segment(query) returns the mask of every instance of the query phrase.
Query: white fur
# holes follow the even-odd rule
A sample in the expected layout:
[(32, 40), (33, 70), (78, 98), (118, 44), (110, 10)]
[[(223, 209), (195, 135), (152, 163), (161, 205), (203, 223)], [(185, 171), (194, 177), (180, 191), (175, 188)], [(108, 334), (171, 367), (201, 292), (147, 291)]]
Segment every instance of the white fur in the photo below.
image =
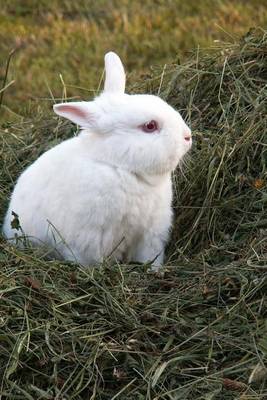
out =
[[(55, 257), (76, 261), (85, 266), (100, 262), (107, 256), (122, 261), (153, 262), (155, 268), (163, 263), (164, 248), (168, 238), (172, 217), (171, 204), (172, 200), (171, 173), (191, 146), (191, 141), (185, 140), (185, 136), (190, 135), (190, 131), (178, 112), (158, 97), (150, 95), (124, 95), (125, 74), (119, 57), (114, 53), (108, 53), (105, 58), (106, 74), (105, 91), (92, 102), (63, 103), (53, 106), (56, 113), (80, 125), (82, 129), (78, 136), (65, 141), (43, 154), (21, 174), (14, 189), (4, 223), (3, 232), (7, 238), (12, 239), (18, 231), (11, 228), (12, 211), (18, 214), (21, 227), (32, 243), (45, 245), (53, 248)], [(159, 131), (152, 133), (146, 133), (140, 128), (144, 123), (155, 119), (159, 126)]]

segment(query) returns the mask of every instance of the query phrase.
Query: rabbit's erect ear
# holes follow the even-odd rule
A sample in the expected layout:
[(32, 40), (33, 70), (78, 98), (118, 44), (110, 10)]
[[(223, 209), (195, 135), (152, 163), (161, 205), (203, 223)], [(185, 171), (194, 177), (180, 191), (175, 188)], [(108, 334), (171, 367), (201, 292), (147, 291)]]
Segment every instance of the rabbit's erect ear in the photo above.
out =
[(124, 68), (121, 61), (119, 57), (116, 53), (112, 52), (110, 52), (105, 55), (105, 72), (106, 76), (105, 77), (104, 92), (123, 93), (124, 93), (125, 89), (125, 82), (126, 80)]
[(90, 127), (94, 118), (94, 108), (92, 102), (71, 102), (69, 103), (65, 103), (55, 104), (53, 107), (54, 112), (59, 115), (70, 120), (78, 125), (82, 127)]

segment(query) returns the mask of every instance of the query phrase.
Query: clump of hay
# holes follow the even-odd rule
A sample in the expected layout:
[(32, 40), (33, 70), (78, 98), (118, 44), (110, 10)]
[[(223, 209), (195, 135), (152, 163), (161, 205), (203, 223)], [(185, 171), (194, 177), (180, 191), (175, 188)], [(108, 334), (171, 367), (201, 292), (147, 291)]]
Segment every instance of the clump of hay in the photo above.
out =
[[(266, 115), (267, 33), (263, 31), (252, 31), (239, 43), (208, 54), (199, 54), (195, 61), (177, 66), (165, 74), (156, 75), (146, 83), (153, 91), (157, 90), (189, 120), (194, 132), (195, 144), (187, 167), (175, 175), (175, 224), (172, 239), (168, 251), (169, 265), (162, 274), (156, 276), (150, 273), (147, 266), (103, 265), (100, 269), (86, 270), (71, 264), (44, 260), (30, 249), (22, 251), (12, 247), (1, 238), (0, 248), (0, 393), (3, 399), (169, 399), (263, 399), (266, 394), (267, 366), (267, 329), (266, 325), (267, 261), (266, 176), (267, 144)], [(73, 135), (73, 127), (52, 117), (48, 121), (38, 115), (32, 121), (3, 126), (1, 132), (1, 157), (0, 196), (2, 216), (7, 202), (7, 196), (19, 172), (42, 152), (62, 138)]]

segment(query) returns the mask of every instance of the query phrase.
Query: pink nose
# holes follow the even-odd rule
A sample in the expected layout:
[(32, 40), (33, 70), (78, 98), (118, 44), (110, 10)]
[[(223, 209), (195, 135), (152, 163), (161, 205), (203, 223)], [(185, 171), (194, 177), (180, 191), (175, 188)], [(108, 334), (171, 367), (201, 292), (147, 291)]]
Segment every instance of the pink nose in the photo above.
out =
[(190, 142), (192, 138), (191, 133), (190, 131), (186, 131), (184, 134), (184, 139), (189, 142), (189, 140)]

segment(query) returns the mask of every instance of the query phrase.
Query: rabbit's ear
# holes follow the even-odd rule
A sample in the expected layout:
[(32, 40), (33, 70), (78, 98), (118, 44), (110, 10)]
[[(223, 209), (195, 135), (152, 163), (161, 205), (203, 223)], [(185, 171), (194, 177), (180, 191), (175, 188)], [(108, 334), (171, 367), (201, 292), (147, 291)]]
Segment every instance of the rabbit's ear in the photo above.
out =
[(124, 68), (121, 61), (119, 57), (116, 53), (112, 52), (108, 52), (105, 56), (105, 75), (104, 92), (123, 93), (124, 93), (125, 89), (125, 82), (126, 80)]
[(82, 127), (87, 127), (91, 126), (91, 123), (94, 118), (94, 111), (93, 102), (75, 102), (55, 104), (53, 107), (54, 112), (59, 115), (63, 117), (68, 119), (78, 125)]

